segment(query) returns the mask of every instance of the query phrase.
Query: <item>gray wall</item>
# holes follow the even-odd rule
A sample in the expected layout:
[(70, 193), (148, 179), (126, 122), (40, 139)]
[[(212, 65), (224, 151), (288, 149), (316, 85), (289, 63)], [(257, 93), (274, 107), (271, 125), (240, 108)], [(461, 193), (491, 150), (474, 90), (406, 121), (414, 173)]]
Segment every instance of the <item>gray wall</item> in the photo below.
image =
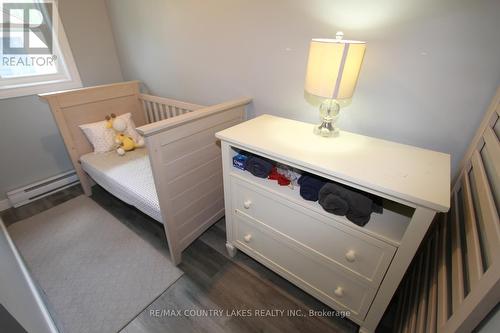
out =
[(338, 29), (344, 31), (346, 37), (368, 41), (367, 51), (358, 86), (351, 105), (343, 111), (340, 125), (347, 130), (450, 153), (456, 168), (500, 80), (500, 1), (496, 0), (273, 0), (216, 0), (208, 1), (186, 0), (155, 0), (145, 1), (123, 0), (107, 0), (124, 78), (144, 80), (153, 93), (200, 103), (214, 103), (243, 95), (254, 97), (253, 114), (268, 113), (309, 122), (317, 122), (318, 110), (303, 99), (303, 86), (309, 41), (313, 37), (333, 37)]
[(478, 333), (497, 333), (500, 329), (500, 305), (497, 305), (490, 313), (480, 324), (478, 328), (476, 328), (475, 332)]
[[(4, 199), (7, 191), (66, 171), (72, 168), (63, 143), (48, 106), (36, 96), (23, 97), (0, 100), (0, 200)], [(121, 70), (119, 65), (106, 6), (104, 0), (59, 0), (59, 8), (61, 17), (80, 75), (85, 86), (115, 82), (122, 80)]]

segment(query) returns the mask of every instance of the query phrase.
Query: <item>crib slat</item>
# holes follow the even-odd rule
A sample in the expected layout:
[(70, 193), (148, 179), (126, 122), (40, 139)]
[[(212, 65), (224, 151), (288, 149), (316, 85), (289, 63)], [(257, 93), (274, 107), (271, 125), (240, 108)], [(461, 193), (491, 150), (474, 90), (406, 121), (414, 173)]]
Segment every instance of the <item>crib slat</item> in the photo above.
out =
[(498, 139), (493, 131), (491, 127), (487, 127), (484, 133), (484, 140), (491, 159), (492, 165), (497, 175), (500, 175), (500, 144)]
[(457, 311), (464, 298), (464, 285), (463, 272), (462, 247), (460, 233), (458, 210), (458, 197), (456, 194), (452, 197), (451, 218), (450, 222), (451, 228), (452, 267), (452, 304), (453, 314)]
[(146, 122), (149, 123), (149, 120), (146, 108), (145, 101), (142, 99), (140, 99), (140, 101), (142, 105), (143, 110), (145, 119), (146, 119)]
[(401, 330), (402, 323), (403, 319), (403, 315), (402, 312), (404, 307), (405, 301), (408, 297), (408, 293), (410, 288), (409, 279), (407, 275), (404, 279), (403, 285), (402, 285), (399, 293), (398, 302), (396, 308), (396, 315), (397, 317), (396, 322), (394, 328), (394, 332), (400, 332)]
[(479, 203), (479, 207), (476, 209), (482, 217), (482, 229), (483, 227), (486, 243), (486, 247), (489, 257), (495, 256), (500, 250), (500, 229), (498, 213), (493, 199), (491, 190), (489, 186), (485, 170), (479, 153), (477, 150), (473, 153), (472, 160), (474, 179)]
[(154, 102), (152, 102), (154, 115), (155, 117), (155, 121), (159, 121), (161, 120), (160, 117), (158, 110), (158, 104)]
[(431, 252), (432, 239), (427, 240), (427, 241), (423, 263), (423, 285), (420, 293), (418, 299), (419, 304), (418, 305), (416, 329), (416, 332), (424, 332), (425, 330), (427, 315), (428, 298), (427, 297), (429, 290), (429, 275), (431, 260), (430, 256)]
[(148, 114), (150, 121), (150, 123), (153, 123), (155, 121), (151, 110), (151, 103), (149, 102), (147, 102), (147, 106)]
[(432, 333), (436, 333), (437, 303), (437, 296), (438, 274), (438, 263), (439, 251), (440, 229), (439, 227), (436, 227), (434, 232), (436, 233), (432, 242), (432, 262), (430, 278), (430, 284), (428, 297), (427, 320), (425, 332)]
[(467, 257), (470, 282), (470, 289), (473, 290), (483, 273), (483, 268), (481, 254), (481, 250), (475, 215), (472, 195), (468, 175), (466, 172), (462, 179), (463, 196), (464, 200), (465, 222), (465, 227), (467, 246)]
[(155, 122), (152, 111), (151, 102), (149, 101), (147, 101), (147, 105), (148, 113), (150, 120), (151, 124), (153, 122)]
[(448, 312), (449, 314), (448, 305), (448, 289), (447, 266), (447, 255), (446, 257), (447, 247), (448, 220), (447, 216), (444, 216), (443, 221), (441, 225), (440, 231), (439, 248), (440, 256), (439, 254), (438, 273), (438, 303), (437, 326), (438, 328), (445, 324), (448, 318)]
[(156, 103), (153, 103), (153, 108), (155, 116), (156, 121), (160, 121), (161, 119), (160, 113), (159, 111), (159, 107), (158, 103), (154, 102)]
[(412, 304), (413, 295), (415, 290), (416, 280), (415, 278), (416, 274), (416, 266), (415, 262), (412, 266), (410, 277), (410, 288), (405, 304), (403, 311), (403, 316), (404, 314), (403, 320), (403, 324), (401, 328), (401, 332), (410, 332), (410, 323)]
[(162, 104), (158, 103), (156, 103), (157, 109), (159, 120), (163, 120), (164, 118), (162, 112)]
[(166, 106), (165, 104), (161, 104), (161, 109), (162, 119), (168, 119), (168, 114), (166, 110)]
[(155, 117), (154, 112), (153, 102), (149, 101), (148, 103), (149, 105), (149, 109), (152, 122), (156, 122), (157, 121)]
[(162, 104), (158, 103), (156, 103), (158, 115), (159, 116), (159, 120), (163, 120), (164, 118), (162, 111)]
[(154, 115), (153, 104), (153, 103), (149, 101), (148, 104), (148, 109), (150, 116), (151, 122), (155, 122), (157, 121)]
[(414, 290), (411, 302), (412, 302), (411, 307), (410, 319), (409, 324), (409, 332), (415, 332), (417, 323), (417, 315), (420, 295), (422, 287), (421, 281), (423, 273), (423, 261), (424, 263), (423, 253), (421, 252), (419, 256), (417, 265), (416, 266), (416, 281), (413, 287)]
[(406, 279), (406, 285), (405, 290), (404, 297), (402, 301), (400, 313), (399, 317), (398, 330), (395, 332), (404, 332), (405, 327), (407, 324), (409, 310), (408, 312), (408, 307), (410, 303), (410, 297), (411, 291), (413, 287), (412, 282), (412, 276), (414, 265), (411, 265), (408, 269), (408, 271)]
[(157, 104), (157, 108), (159, 116), (160, 121), (161, 120), (163, 120), (166, 118), (163, 115), (162, 108), (162, 104), (158, 103)]
[(189, 110), (194, 110), (199, 109), (205, 107), (205, 106), (197, 104), (185, 102), (177, 100), (151, 95), (145, 94), (140, 94), (140, 98), (149, 101), (161, 104), (170, 105), (182, 108), (185, 108)]
[(150, 123), (150, 120), (148, 110), (147, 101), (143, 100), (142, 99), (144, 114), (145, 112), (145, 117), (148, 123)]
[(140, 100), (142, 103), (144, 115), (147, 123), (150, 123), (149, 114), (148, 116), (146, 101), (144, 99), (140, 99)]
[(147, 119), (149, 124), (150, 123), (170, 118), (196, 110), (204, 107), (204, 106), (161, 97), (144, 94), (140, 94), (139, 97), (143, 104), (146, 119)]

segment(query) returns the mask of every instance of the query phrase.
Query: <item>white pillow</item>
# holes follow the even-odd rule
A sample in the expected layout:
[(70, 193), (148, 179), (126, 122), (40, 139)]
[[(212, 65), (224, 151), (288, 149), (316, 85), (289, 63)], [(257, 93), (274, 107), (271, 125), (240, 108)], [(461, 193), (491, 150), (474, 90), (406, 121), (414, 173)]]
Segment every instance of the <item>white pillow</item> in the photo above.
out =
[[(80, 125), (79, 126), (82, 130), (89, 141), (92, 145), (95, 153), (101, 153), (110, 151), (116, 148), (115, 140), (116, 132), (111, 128), (106, 128), (106, 123), (107, 123), (104, 119), (103, 121)], [(133, 138), (136, 143), (142, 141), (142, 137), (135, 129), (135, 125), (131, 117), (131, 113), (127, 113), (116, 117), (126, 120), (127, 125), (127, 129), (125, 130), (125, 134)]]

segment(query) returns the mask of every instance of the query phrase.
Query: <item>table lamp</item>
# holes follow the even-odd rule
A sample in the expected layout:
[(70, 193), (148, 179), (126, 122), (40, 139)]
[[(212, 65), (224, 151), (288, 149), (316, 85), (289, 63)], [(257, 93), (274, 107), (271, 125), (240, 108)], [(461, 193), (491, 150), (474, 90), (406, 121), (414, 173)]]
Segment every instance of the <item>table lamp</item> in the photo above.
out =
[(310, 94), (325, 100), (320, 105), (321, 124), (314, 127), (314, 133), (326, 137), (336, 136), (339, 132), (335, 125), (339, 115), (341, 105), (351, 99), (357, 82), (367, 43), (360, 41), (343, 40), (343, 32), (337, 32), (336, 39), (312, 39), (310, 46), (305, 83), (305, 91)]

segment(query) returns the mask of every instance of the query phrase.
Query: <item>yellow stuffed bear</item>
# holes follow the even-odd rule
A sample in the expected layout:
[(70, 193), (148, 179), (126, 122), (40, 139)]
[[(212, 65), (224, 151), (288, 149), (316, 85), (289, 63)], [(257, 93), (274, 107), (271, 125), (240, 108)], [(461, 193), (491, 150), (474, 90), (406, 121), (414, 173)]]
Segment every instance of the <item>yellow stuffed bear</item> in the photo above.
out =
[(115, 114), (112, 113), (110, 116), (106, 116), (106, 128), (113, 129), (116, 133), (115, 139), (115, 143), (118, 145), (117, 152), (120, 156), (124, 155), (126, 151), (131, 151), (144, 145), (144, 142), (136, 142), (133, 138), (129, 136), (124, 133), (127, 128), (127, 124), (126, 120), (121, 118), (117, 118)]

